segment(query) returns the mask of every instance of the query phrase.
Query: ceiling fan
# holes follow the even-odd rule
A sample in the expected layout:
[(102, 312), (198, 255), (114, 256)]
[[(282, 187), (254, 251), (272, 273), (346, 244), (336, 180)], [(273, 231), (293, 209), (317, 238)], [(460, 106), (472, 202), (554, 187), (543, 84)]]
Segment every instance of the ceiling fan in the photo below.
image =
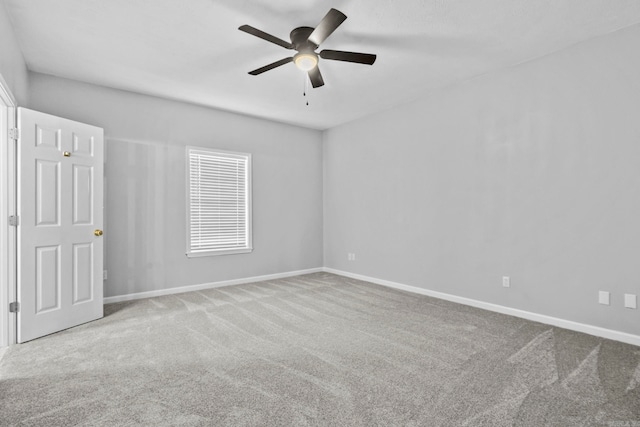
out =
[(255, 36), (288, 49), (298, 51), (291, 57), (285, 58), (249, 72), (252, 76), (258, 75), (293, 61), (299, 69), (307, 72), (313, 88), (324, 86), (324, 81), (318, 66), (318, 58), (371, 65), (376, 61), (376, 55), (372, 54), (332, 50), (325, 49), (316, 54), (315, 50), (348, 18), (341, 12), (332, 8), (315, 28), (307, 27), (298, 27), (292, 30), (290, 34), (291, 43), (248, 25), (239, 26), (239, 30)]

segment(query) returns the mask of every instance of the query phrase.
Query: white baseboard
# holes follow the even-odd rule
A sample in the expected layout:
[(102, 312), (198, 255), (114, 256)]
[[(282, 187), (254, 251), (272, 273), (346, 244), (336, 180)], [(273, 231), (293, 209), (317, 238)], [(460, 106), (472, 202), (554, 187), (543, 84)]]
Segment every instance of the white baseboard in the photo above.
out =
[(229, 286), (283, 278), (325, 271), (322, 267), (295, 271), (244, 278), (200, 284), (150, 291), (107, 297), (103, 299), (104, 304), (135, 300), (166, 295), (175, 294)]
[(392, 288), (432, 297), (474, 307), (521, 318), (567, 329), (638, 346), (640, 346), (640, 336), (576, 322), (508, 307), (426, 289), (362, 275), (334, 269), (325, 267), (323, 271)]
[(287, 272), (194, 285), (129, 294), (104, 298), (104, 303), (106, 304), (188, 292), (263, 281), (290, 277), (318, 272), (326, 272), (410, 292), (496, 312), (571, 330), (626, 343), (640, 346), (640, 336), (563, 319), (526, 311), (486, 302), (412, 286), (358, 274), (325, 267), (319, 267), (310, 269)]

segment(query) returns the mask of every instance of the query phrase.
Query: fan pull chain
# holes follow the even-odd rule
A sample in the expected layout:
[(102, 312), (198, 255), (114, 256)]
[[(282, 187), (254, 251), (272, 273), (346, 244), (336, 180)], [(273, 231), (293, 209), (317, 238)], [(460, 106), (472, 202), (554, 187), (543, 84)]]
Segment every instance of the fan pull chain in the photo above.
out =
[[(307, 98), (306, 97), (307, 95), (306, 93), (308, 90), (308, 85), (309, 79), (307, 74), (305, 72), (304, 76), (304, 80), (303, 97)], [(308, 97), (306, 101), (306, 106), (309, 106)]]

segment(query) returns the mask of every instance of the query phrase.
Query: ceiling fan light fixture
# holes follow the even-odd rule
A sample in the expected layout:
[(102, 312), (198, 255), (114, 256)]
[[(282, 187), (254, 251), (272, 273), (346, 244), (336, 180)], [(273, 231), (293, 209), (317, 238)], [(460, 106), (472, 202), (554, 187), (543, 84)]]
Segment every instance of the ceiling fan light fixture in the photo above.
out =
[(303, 71), (307, 71), (311, 70), (317, 66), (318, 62), (318, 56), (314, 53), (299, 53), (294, 56), (294, 62), (297, 68)]

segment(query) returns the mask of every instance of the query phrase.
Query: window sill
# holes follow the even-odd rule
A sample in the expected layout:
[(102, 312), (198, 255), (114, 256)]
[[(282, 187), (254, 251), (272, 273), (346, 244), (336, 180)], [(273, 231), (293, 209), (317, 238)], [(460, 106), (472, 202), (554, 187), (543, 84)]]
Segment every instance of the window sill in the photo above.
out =
[(187, 252), (186, 255), (189, 258), (194, 258), (210, 256), (226, 255), (235, 254), (248, 253), (252, 252), (253, 248), (242, 248), (240, 249), (221, 250), (209, 251)]

